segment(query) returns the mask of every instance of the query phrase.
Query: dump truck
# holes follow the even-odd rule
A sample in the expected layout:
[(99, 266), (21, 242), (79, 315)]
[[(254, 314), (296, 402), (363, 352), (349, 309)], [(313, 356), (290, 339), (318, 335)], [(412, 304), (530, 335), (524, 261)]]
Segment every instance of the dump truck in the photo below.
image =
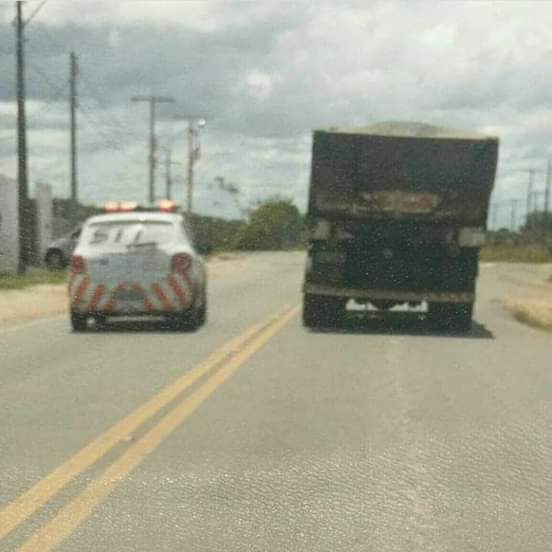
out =
[(428, 319), (436, 326), (457, 331), (467, 331), (471, 328), (480, 248), (484, 242), (489, 202), (494, 183), (498, 154), (498, 137), (410, 122), (384, 122), (361, 128), (336, 128), (314, 131), (307, 221), (309, 230), (309, 245), (303, 293), (303, 323), (308, 327), (332, 325), (341, 317), (350, 298), (384, 312), (399, 305), (410, 307), (425, 307)]

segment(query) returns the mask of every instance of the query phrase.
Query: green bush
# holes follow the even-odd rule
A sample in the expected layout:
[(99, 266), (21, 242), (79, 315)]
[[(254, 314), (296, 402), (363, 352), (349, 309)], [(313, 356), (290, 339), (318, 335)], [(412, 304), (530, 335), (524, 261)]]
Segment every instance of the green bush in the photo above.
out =
[(542, 244), (532, 244), (518, 245), (504, 244), (498, 245), (488, 244), (481, 249), (480, 258), (482, 261), (493, 262), (513, 262), (536, 263), (548, 263), (552, 262), (552, 250), (548, 247)]
[(237, 243), (238, 248), (248, 250), (280, 250), (293, 248), (299, 246), (304, 238), (304, 225), (303, 218), (297, 208), (291, 200), (276, 198), (262, 203), (251, 212), (248, 224), (242, 228)]

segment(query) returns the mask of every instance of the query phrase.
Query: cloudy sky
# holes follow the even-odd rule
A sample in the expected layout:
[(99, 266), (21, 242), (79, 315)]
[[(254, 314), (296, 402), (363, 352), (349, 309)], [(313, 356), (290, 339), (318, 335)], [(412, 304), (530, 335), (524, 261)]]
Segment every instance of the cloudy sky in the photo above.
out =
[[(129, 102), (136, 93), (174, 96), (176, 104), (159, 107), (158, 139), (160, 159), (171, 146), (174, 160), (185, 162), (186, 141), (184, 115), (203, 116), (209, 121), (202, 133), (202, 157), (197, 167), (197, 209), (204, 213), (234, 216), (237, 211), (231, 197), (217, 191), (212, 181), (218, 176), (241, 187), (243, 205), (277, 194), (293, 197), (301, 208), (306, 203), (311, 129), (335, 125), (359, 125), (386, 120), (416, 120), (497, 134), (501, 140), (500, 163), (494, 201), (525, 196), (528, 168), (537, 168), (536, 188), (543, 189), (547, 156), (552, 155), (552, 2), (290, 2), (218, 2), (212, 1), (88, 2), (48, 0), (26, 29), (30, 171), (31, 181), (50, 181), (57, 195), (68, 196), (68, 52), (73, 49), (79, 57), (80, 194), (83, 201), (100, 203), (109, 199), (145, 199), (147, 183), (147, 105)], [(13, 30), (13, 2), (0, 3), (0, 173), (16, 175)], [(176, 196), (183, 195), (185, 165), (174, 165)], [(165, 171), (160, 166), (157, 172), (158, 193), (162, 194)], [(26, 2), (25, 13), (30, 16), (40, 2)]]

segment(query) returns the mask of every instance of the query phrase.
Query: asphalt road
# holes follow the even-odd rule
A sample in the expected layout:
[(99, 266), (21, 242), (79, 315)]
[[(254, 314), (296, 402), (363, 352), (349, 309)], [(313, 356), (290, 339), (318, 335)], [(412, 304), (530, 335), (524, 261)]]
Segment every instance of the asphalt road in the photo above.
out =
[(504, 310), (497, 299), (519, 292), (519, 284), (535, 274), (534, 267), (491, 265), (482, 266), (474, 329), (468, 337), (432, 333), (421, 320), (351, 323), (335, 331), (305, 331), (298, 316), (303, 255), (280, 253), (249, 256), (238, 268), (211, 280), (209, 324), (196, 334), (178, 334), (146, 326), (72, 335), (65, 320), (43, 321), (0, 334), (0, 550), (125, 551), (501, 551), (550, 551), (552, 545), (552, 335), (517, 324)]

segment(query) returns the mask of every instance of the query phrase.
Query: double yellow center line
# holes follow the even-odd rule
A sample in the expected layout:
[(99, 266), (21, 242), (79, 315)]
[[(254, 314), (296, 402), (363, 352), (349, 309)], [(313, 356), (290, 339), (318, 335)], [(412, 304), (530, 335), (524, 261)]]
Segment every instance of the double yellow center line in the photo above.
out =
[(21, 547), (20, 551), (31, 552), (52, 550), (86, 519), (123, 479), (153, 451), (220, 386), (225, 382), (254, 354), (261, 348), (297, 314), (299, 307), (295, 306), (253, 326), (215, 351), (203, 362), (196, 366), (113, 426), (0, 511), (0, 540), (16, 529), (77, 477), (103, 457), (122, 441), (126, 439), (201, 378), (217, 368), (203, 383), (178, 403), (148, 431), (109, 466), (79, 494), (62, 507), (54, 517), (30, 537)]

